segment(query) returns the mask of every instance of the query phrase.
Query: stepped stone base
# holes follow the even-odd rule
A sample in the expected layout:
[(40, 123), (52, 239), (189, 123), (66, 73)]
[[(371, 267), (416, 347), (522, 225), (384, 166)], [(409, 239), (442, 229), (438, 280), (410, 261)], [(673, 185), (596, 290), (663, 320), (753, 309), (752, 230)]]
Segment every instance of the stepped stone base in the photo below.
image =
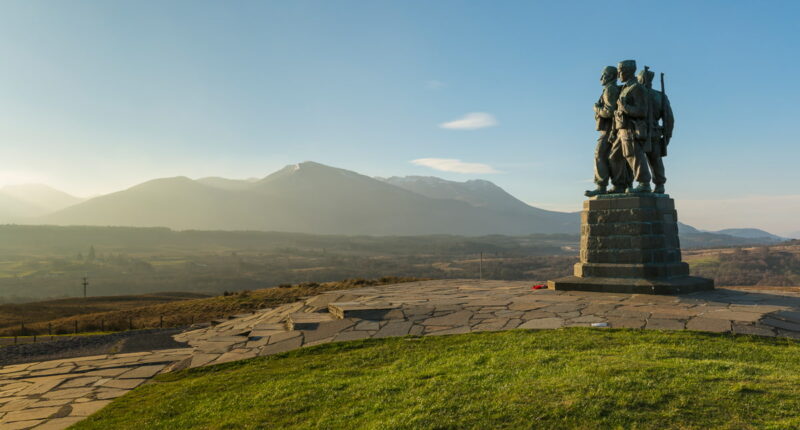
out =
[(691, 276), (686, 276), (670, 278), (652, 279), (624, 278), (613, 278), (591, 277), (583, 278), (575, 276), (570, 276), (548, 281), (548, 288), (557, 290), (599, 292), (637, 294), (655, 294), (664, 295), (689, 293), (714, 289), (714, 280)]
[(550, 289), (564, 290), (648, 294), (675, 294), (714, 289), (713, 280), (689, 276), (689, 265), (682, 261), (678, 235), (677, 214), (673, 201), (668, 195), (647, 193), (643, 194), (619, 194), (598, 196), (585, 201), (582, 216), (580, 254), (580, 262), (574, 266), (574, 275), (547, 282)]

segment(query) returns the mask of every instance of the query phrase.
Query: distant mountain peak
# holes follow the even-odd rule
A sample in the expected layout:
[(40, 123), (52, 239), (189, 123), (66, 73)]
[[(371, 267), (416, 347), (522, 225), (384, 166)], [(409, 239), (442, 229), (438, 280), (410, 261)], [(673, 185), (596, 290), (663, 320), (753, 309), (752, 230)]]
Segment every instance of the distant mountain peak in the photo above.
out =
[(0, 221), (7, 221), (15, 219), (41, 215), (58, 210), (80, 203), (83, 199), (69, 194), (44, 184), (33, 183), (29, 184), (9, 185), (0, 188), (0, 197), (2, 197), (2, 204), (0, 204)]

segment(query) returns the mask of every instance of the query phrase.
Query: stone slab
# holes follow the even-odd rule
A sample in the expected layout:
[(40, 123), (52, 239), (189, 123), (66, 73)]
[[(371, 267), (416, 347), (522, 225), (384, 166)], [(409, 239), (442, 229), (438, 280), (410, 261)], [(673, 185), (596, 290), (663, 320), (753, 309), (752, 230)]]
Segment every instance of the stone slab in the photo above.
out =
[(542, 318), (538, 319), (534, 319), (526, 322), (518, 326), (517, 328), (524, 329), (554, 329), (562, 327), (564, 321), (560, 318)]
[(393, 310), (398, 307), (387, 303), (370, 303), (348, 302), (336, 302), (328, 304), (328, 311), (335, 317), (340, 319), (349, 318), (356, 318), (368, 320), (382, 320)]
[(686, 325), (686, 330), (692, 330), (712, 332), (727, 332), (731, 331), (731, 321), (727, 320), (701, 317), (697, 317), (689, 320)]
[(656, 319), (652, 318), (647, 320), (645, 327), (646, 329), (667, 330), (683, 330), (685, 326), (684, 322), (679, 320), (673, 319)]

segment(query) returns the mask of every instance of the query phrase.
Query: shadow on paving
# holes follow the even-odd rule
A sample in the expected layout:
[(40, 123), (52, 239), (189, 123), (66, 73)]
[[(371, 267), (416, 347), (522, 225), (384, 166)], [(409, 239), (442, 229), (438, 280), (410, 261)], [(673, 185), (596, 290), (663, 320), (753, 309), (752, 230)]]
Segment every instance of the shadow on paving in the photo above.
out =
[(179, 328), (171, 328), (169, 329), (153, 329), (128, 331), (103, 335), (97, 335), (74, 337), (60, 340), (20, 345), (12, 345), (0, 348), (0, 366), (12, 364), (35, 362), (104, 354), (140, 352), (188, 347), (187, 344), (175, 341), (172, 336), (184, 330)]

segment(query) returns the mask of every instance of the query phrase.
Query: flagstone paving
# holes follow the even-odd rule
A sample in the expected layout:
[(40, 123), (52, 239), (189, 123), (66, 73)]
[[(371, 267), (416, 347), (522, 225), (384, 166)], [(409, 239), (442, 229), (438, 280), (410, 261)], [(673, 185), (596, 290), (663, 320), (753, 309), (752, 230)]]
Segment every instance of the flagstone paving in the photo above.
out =
[(136, 353), (101, 355), (4, 366), (0, 368), (0, 429), (61, 429), (77, 422), (160, 373), (268, 355), (328, 342), (410, 335), (439, 335), (515, 329), (552, 329), (575, 326), (591, 326), (669, 330), (691, 330), (800, 338), (800, 290), (784, 288), (721, 289), (678, 296), (664, 296), (531, 290), (531, 282), (442, 280), (390, 285), (324, 293), (298, 302), (239, 316), (217, 324), (186, 331), (175, 336), (176, 341), (186, 343), (186, 348)]

